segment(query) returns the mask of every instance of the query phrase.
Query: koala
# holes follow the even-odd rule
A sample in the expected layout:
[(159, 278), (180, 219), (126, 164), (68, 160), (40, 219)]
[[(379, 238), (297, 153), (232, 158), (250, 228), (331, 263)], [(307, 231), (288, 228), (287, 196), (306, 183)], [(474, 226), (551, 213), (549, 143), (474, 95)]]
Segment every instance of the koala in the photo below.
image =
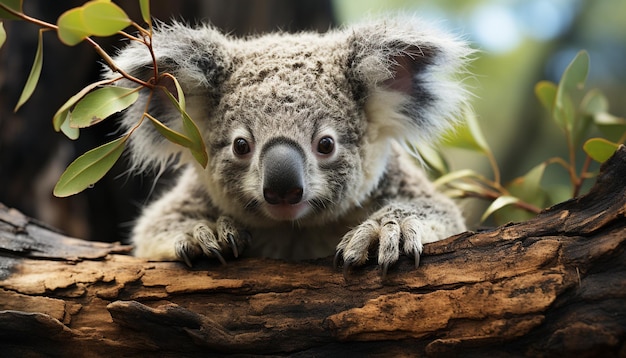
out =
[[(366, 263), (373, 256), (384, 272), (404, 254), (414, 258), (417, 267), (424, 245), (466, 230), (460, 210), (451, 200), (436, 191), (418, 164), (413, 148), (429, 144), (458, 120), (469, 96), (459, 77), (473, 51), (464, 41), (413, 18), (386, 18), (322, 33), (275, 33), (241, 39), (226, 35), (207, 25), (192, 28), (180, 23), (158, 26), (153, 35), (153, 48), (159, 71), (173, 73), (185, 91), (188, 114), (195, 120), (206, 144), (209, 160), (205, 169), (194, 160), (188, 150), (163, 138), (148, 120), (136, 126), (144, 109), (172, 129), (183, 131), (180, 114), (166, 98), (149, 97), (149, 91), (143, 90), (138, 101), (121, 116), (122, 129), (134, 131), (129, 143), (131, 166), (138, 171), (176, 169), (181, 173), (173, 187), (145, 208), (131, 232), (135, 255), (152, 260), (179, 260), (191, 266), (195, 259), (206, 257), (225, 262), (225, 257), (252, 256), (298, 260), (331, 256), (346, 269)], [(148, 81), (153, 76), (153, 59), (143, 44), (131, 43), (117, 54), (114, 61), (128, 73)]]

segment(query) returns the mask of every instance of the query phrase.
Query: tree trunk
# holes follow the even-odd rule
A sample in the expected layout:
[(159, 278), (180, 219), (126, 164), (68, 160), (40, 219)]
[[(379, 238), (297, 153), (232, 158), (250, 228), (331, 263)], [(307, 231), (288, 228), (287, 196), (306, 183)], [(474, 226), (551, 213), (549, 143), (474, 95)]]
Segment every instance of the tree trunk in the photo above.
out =
[(374, 263), (353, 270), (345, 277), (332, 266), (332, 258), (297, 263), (266, 259), (241, 259), (224, 266), (207, 262), (190, 270), (180, 263), (151, 262), (128, 256), (129, 246), (84, 241), (67, 237), (6, 207), (0, 207), (0, 338), (3, 356), (128, 356), (141, 355), (178, 356), (243, 354), (313, 356), (373, 356), (424, 355), (502, 356), (517, 355), (544, 356), (626, 356), (626, 147), (622, 147), (603, 167), (595, 185), (587, 195), (556, 205), (528, 222), (510, 224), (485, 232), (463, 234), (426, 246), (421, 267), (415, 269), (410, 258), (403, 258), (390, 271), (384, 283)]

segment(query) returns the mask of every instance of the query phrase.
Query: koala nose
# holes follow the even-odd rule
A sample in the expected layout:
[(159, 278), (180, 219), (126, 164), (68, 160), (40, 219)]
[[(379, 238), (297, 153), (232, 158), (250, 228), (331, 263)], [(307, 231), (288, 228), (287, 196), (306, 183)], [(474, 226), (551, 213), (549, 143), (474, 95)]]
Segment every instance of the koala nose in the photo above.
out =
[(266, 202), (273, 205), (280, 204), (297, 204), (302, 200), (304, 189), (304, 158), (301, 148), (295, 143), (290, 140), (284, 139), (279, 139), (269, 143), (266, 146), (262, 157), (263, 169), (263, 194)]

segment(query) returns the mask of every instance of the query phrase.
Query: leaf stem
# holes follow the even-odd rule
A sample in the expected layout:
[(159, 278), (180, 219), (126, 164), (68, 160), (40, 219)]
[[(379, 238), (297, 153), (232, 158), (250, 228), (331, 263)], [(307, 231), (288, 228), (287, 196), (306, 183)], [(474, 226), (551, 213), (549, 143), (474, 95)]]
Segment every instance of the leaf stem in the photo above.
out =
[(501, 176), (499, 168), (496, 160), (494, 155), (493, 155), (492, 151), (488, 150), (484, 152), (486, 154), (493, 172), (494, 176), (494, 181), (495, 187), (499, 190), (503, 189), (502, 185), (501, 184)]
[(84, 38), (104, 60), (111, 69), (113, 71), (118, 73), (125, 78), (140, 85), (145, 87), (152, 88), (153, 85), (140, 79), (130, 75), (120, 68), (117, 65), (114, 61), (94, 40), (89, 37)]
[[(460, 198), (466, 197), (470, 197), (475, 198), (492, 201), (500, 197), (500, 194), (491, 192), (487, 192), (481, 193), (474, 192), (464, 191), (463, 196)], [(542, 209), (534, 205), (525, 202), (520, 200), (520, 201), (510, 204), (512, 205), (529, 212), (535, 214), (539, 214)]]
[(554, 164), (558, 164), (562, 166), (565, 170), (569, 171), (569, 165), (563, 158), (559, 157), (554, 157), (545, 161), (546, 163), (546, 165)]
[[(84, 38), (104, 60), (111, 69), (113, 71), (118, 73), (127, 79), (145, 87), (153, 88), (153, 85), (130, 75), (117, 66), (111, 57), (101, 48), (99, 44), (89, 37)], [(10, 8), (4, 4), (0, 3), (0, 8), (23, 20), (47, 29), (58, 31), (58, 26), (29, 16), (23, 13)], [(130, 35), (126, 34), (129, 38)], [(150, 50), (151, 46), (149, 46)]]
[(579, 195), (580, 191), (581, 188), (584, 181), (587, 176), (588, 172), (591, 162), (592, 158), (588, 155), (587, 155), (581, 171), (580, 175), (576, 184), (574, 187), (573, 193), (573, 197), (577, 197)]
[(576, 155), (574, 145), (572, 141), (571, 134), (568, 130), (565, 130), (565, 134), (569, 155), (569, 163), (566, 169), (568, 170), (570, 177), (570, 181), (572, 185), (572, 196), (576, 196), (577, 189), (576, 188), (580, 186), (580, 180), (576, 173)]
[(4, 4), (0, 3), (0, 8), (10, 13), (15, 16), (20, 18), (25, 21), (38, 25), (42, 27), (54, 30), (58, 30), (58, 26), (29, 16), (23, 13), (10, 8)]

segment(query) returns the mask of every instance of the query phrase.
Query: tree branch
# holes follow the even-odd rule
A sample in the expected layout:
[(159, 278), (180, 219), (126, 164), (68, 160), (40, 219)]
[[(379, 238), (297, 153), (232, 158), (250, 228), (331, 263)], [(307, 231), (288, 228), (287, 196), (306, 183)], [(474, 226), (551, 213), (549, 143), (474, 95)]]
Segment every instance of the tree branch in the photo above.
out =
[(587, 195), (556, 205), (531, 220), (477, 233), (468, 232), (426, 246), (420, 269), (414, 269), (412, 259), (403, 257), (390, 271), (384, 283), (374, 262), (351, 273), (347, 281), (332, 266), (332, 257), (303, 263), (254, 258), (239, 259), (223, 266), (207, 261), (190, 271), (181, 263), (149, 262), (126, 255), (130, 248), (124, 245), (87, 242), (63, 236), (11, 209), (0, 207), (0, 341), (3, 354), (12, 355), (200, 355), (251, 354), (317, 356), (361, 355), (496, 356), (622, 356), (626, 350), (626, 148), (622, 147), (602, 168), (596, 184)]

